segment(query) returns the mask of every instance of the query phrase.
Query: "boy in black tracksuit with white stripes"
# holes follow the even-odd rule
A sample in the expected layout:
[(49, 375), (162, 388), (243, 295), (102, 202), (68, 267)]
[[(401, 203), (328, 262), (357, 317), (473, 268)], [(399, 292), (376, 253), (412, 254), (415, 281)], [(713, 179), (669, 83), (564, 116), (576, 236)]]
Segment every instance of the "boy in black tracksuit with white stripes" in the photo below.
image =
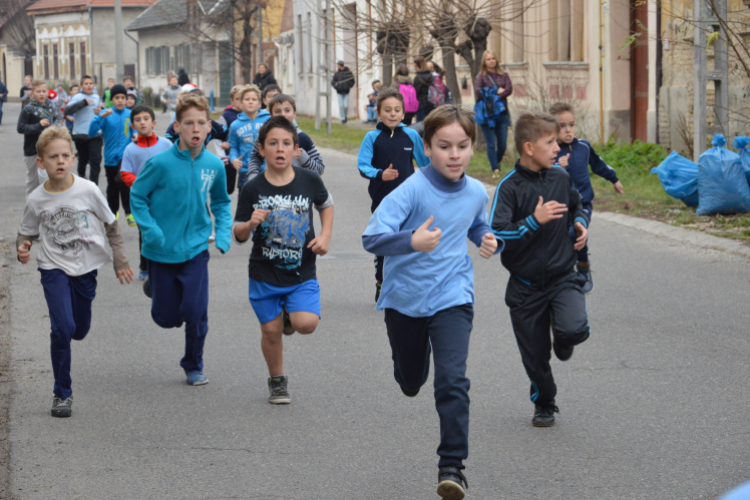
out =
[[(554, 340), (551, 345), (558, 359), (566, 362), (572, 355), (574, 346), (586, 340), (590, 334), (581, 277), (575, 272), (576, 254), (586, 243), (588, 219), (582, 208), (581, 197), (563, 168), (554, 167), (559, 149), (556, 139), (559, 127), (553, 116), (542, 113), (526, 113), (519, 118), (515, 127), (515, 142), (520, 158), (515, 167), (501, 182), (496, 189), (490, 217), (490, 225), (495, 236), (504, 240), (506, 245), (501, 257), (502, 265), (511, 272), (504, 299), (510, 310), (511, 320), (524, 366), (531, 381), (530, 398), (536, 404), (532, 425), (545, 428), (554, 424), (556, 387), (550, 365), (550, 327)], [(570, 239), (568, 228), (570, 219), (577, 235), (575, 243)]]

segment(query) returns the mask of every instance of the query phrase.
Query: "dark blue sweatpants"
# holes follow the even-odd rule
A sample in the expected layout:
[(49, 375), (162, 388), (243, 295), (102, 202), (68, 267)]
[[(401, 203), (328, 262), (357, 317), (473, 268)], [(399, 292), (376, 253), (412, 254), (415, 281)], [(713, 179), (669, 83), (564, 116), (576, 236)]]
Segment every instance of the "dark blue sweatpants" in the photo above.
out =
[[(586, 245), (582, 249), (577, 252), (577, 261), (584, 263), (588, 262), (588, 244), (589, 240), (587, 239)], [(588, 228), (589, 226), (590, 228), (593, 211), (593, 206), (591, 202), (582, 202), (582, 209), (586, 215), (589, 220)], [(574, 242), (577, 238), (577, 236), (572, 223), (569, 228), (569, 233)]]
[(441, 441), (436, 453), (440, 456), (438, 467), (453, 466), (463, 469), (463, 460), (468, 457), (469, 399), (470, 380), (466, 376), (466, 365), (474, 314), (472, 304), (466, 304), (439, 311), (432, 316), (416, 318), (405, 315), (393, 309), (385, 309), (385, 320), (392, 352), (395, 379), (404, 391), (415, 394), (428, 379), (431, 350), (435, 366), (434, 387), (435, 402), (440, 421)]
[(174, 264), (162, 263), (148, 260), (148, 269), (152, 292), (152, 317), (157, 324), (164, 328), (179, 328), (185, 322), (185, 354), (180, 364), (185, 371), (203, 370), (203, 353), (208, 327), (207, 317), (208, 299), (208, 272), (209, 252), (206, 250), (187, 262)]
[(97, 271), (93, 271), (83, 275), (74, 277), (69, 276), (59, 269), (45, 270), (40, 268), (42, 285), (48, 307), (51, 326), (51, 359), (55, 383), (53, 389), (54, 394), (62, 399), (66, 399), (72, 395), (72, 383), (70, 374), (71, 366), (71, 340), (83, 340), (90, 330), (92, 301), (95, 297)]

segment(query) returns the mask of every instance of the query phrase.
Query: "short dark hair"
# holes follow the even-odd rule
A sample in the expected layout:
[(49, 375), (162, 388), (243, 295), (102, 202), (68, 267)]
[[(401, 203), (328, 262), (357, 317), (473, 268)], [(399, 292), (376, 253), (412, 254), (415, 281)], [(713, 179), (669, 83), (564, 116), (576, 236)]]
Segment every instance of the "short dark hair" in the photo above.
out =
[(135, 81), (133, 77), (129, 75), (125, 75), (123, 78), (123, 83), (125, 80), (129, 80), (133, 81), (134, 84), (135, 82)]
[(265, 99), (268, 93), (274, 91), (278, 91), (280, 95), (282, 92), (283, 94), (281, 87), (275, 84), (270, 84), (265, 87), (262, 91), (261, 100)]
[(271, 130), (278, 128), (285, 130), (291, 134), (295, 145), (299, 145), (299, 139), (296, 127), (288, 120), (282, 116), (271, 117), (261, 128), (257, 140), (260, 141), (260, 145), (265, 146), (265, 141)]
[(471, 140), (473, 145), (476, 141), (476, 124), (472, 112), (463, 108), (459, 105), (451, 104), (446, 104), (438, 107), (430, 113), (424, 121), (423, 142), (431, 146), (431, 139), (438, 130), (457, 122)]
[(152, 120), (155, 120), (155, 114), (152, 108), (148, 106), (144, 105), (136, 105), (131, 111), (131, 123), (136, 115), (143, 113), (148, 113), (151, 117)]
[(559, 125), (555, 117), (550, 114), (542, 112), (526, 112), (519, 117), (514, 127), (514, 140), (518, 154), (523, 155), (523, 148), (525, 143), (533, 143), (548, 134), (557, 134), (560, 129)]
[(80, 84), (81, 82), (81, 86), (85, 80), (90, 79), (93, 81), (94, 81), (92, 76), (90, 75), (84, 75), (81, 77)]
[(550, 107), (549, 113), (554, 116), (557, 116), (565, 112), (569, 112), (574, 115), (574, 109), (572, 105), (567, 103), (561, 102), (557, 102)]
[(404, 98), (402, 94), (397, 90), (391, 87), (389, 87), (379, 92), (376, 102), (376, 106), (377, 112), (380, 112), (382, 103), (387, 99), (391, 98), (395, 98), (401, 101), (402, 107), (404, 106)]
[(405, 76), (409, 77), (409, 70), (406, 64), (404, 63), (399, 63), (396, 68), (396, 72), (395, 75)]
[(288, 95), (284, 94), (278, 94), (272, 98), (267, 107), (269, 113), (271, 113), (275, 105), (282, 104), (288, 101), (292, 106), (296, 114), (297, 109), (296, 106), (296, 102), (294, 98)]

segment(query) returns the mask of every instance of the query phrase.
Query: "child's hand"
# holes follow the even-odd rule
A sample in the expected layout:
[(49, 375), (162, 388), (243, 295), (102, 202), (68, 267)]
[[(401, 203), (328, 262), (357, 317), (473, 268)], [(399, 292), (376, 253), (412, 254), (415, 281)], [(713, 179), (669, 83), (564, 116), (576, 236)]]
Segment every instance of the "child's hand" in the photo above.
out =
[(96, 107), (95, 107), (93, 111), (95, 115), (99, 115), (102, 109), (102, 108), (98, 106)]
[(84, 99), (87, 105), (88, 106), (93, 104), (93, 100), (89, 99)]
[(329, 249), (330, 239), (330, 235), (320, 235), (311, 241), (308, 245), (312, 252), (318, 255), (323, 256), (327, 254)]
[(297, 148), (297, 149), (293, 155), (293, 158), (298, 159), (299, 159), (302, 153), (302, 148)]
[(505, 91), (505, 89), (501, 87), (499, 89), (498, 87), (497, 95), (499, 95)]
[(617, 181), (613, 186), (616, 193), (620, 194), (624, 194), (624, 189), (620, 181)]
[(430, 216), (428, 220), (423, 223), (418, 229), (413, 232), (411, 240), (412, 247), (417, 251), (430, 253), (439, 244), (442, 232), (439, 228), (436, 228), (431, 231), (427, 228), (433, 223), (434, 217)]
[(24, 241), (24, 243), (20, 246), (17, 249), (18, 260), (23, 264), (27, 264), (30, 259), (30, 249), (33, 244), (29, 241)]
[(261, 225), (265, 220), (268, 215), (272, 211), (268, 210), (258, 209), (253, 211), (253, 213), (249, 222), (251, 227), (255, 228)]
[(229, 143), (227, 142), (222, 142), (221, 144), (221, 148), (225, 150), (230, 150), (231, 147)]
[(566, 205), (554, 201), (550, 201), (546, 203), (543, 203), (543, 199), (540, 195), (534, 214), (534, 216), (539, 223), (540, 224), (545, 224), (552, 220), (562, 218), (564, 213), (568, 211), (568, 209)]
[(391, 181), (396, 179), (399, 175), (398, 171), (393, 169), (393, 165), (391, 163), (388, 168), (389, 169), (384, 170), (382, 174), (382, 180), (385, 181)]
[(558, 163), (561, 167), (565, 168), (568, 167), (569, 163), (570, 153), (568, 153), (568, 154), (559, 158), (558, 159)]
[(496, 238), (490, 232), (484, 235), (480, 248), (480, 256), (486, 259), (488, 259), (492, 257), (497, 249), (498, 244)]
[(126, 281), (129, 285), (132, 281), (133, 277), (133, 272), (131, 268), (129, 268), (116, 271), (116, 275), (119, 280), (121, 284), (125, 284)]
[(232, 161), (232, 164), (236, 170), (240, 170), (242, 166), (242, 157), (240, 157)]
[(109, 108), (103, 112), (100, 116), (103, 118), (105, 118), (112, 114), (113, 112), (113, 108)]
[(43, 127), (48, 127), (50, 124), (50, 120), (46, 118), (44, 118), (38, 123)]
[(574, 225), (574, 229), (578, 237), (574, 246), (575, 251), (582, 250), (586, 243), (587, 239), (587, 230), (581, 222), (576, 222)]
[(75, 118), (72, 116), (68, 116), (65, 118), (69, 121), (74, 122)]

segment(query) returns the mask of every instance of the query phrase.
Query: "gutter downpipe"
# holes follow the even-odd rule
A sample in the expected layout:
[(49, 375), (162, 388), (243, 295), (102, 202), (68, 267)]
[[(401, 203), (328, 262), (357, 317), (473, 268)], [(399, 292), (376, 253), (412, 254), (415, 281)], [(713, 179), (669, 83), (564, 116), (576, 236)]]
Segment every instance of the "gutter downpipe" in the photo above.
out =
[(603, 91), (604, 87), (603, 82), (603, 9), (602, 4), (604, 0), (599, 0), (599, 52), (600, 50), (599, 59), (599, 85), (600, 129), (600, 139), (603, 144), (605, 142), (604, 131), (604, 126)]
[[(97, 76), (95, 65), (94, 52), (94, 47), (93, 38), (94, 40), (93, 32), (92, 9), (91, 3), (87, 5), (89, 17), (88, 23), (89, 27), (89, 53), (91, 60), (91, 73), (95, 76)], [(101, 80), (101, 78), (98, 79)]]
[(136, 44), (136, 76), (135, 74), (136, 82), (136, 87), (140, 89), (140, 50), (139, 41), (135, 39), (125, 30), (123, 30), (123, 33)]

